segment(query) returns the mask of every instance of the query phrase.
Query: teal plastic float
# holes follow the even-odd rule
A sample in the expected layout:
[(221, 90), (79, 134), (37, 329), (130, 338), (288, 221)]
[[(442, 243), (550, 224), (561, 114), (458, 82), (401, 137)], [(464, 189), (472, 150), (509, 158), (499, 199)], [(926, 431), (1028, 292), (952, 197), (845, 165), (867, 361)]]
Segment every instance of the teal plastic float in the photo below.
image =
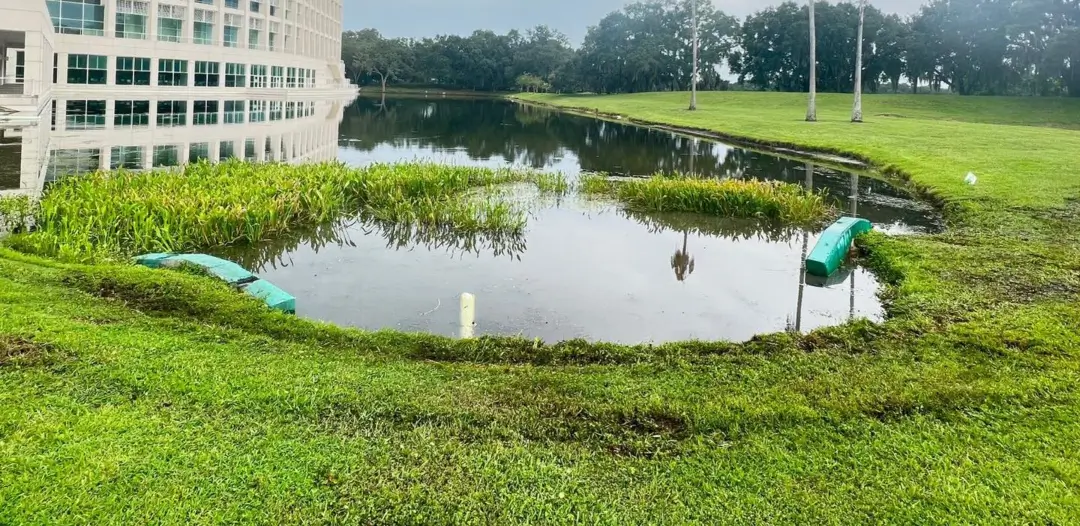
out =
[(296, 311), (296, 299), (271, 283), (261, 279), (246, 269), (230, 261), (204, 254), (180, 254), (156, 253), (142, 255), (135, 258), (137, 264), (153, 269), (162, 268), (175, 268), (187, 264), (201, 268), (209, 274), (248, 294), (261, 300), (273, 309), (292, 314)]
[(872, 230), (872, 225), (868, 220), (849, 217), (843, 217), (838, 220), (825, 231), (806, 260), (806, 272), (811, 275), (821, 277), (827, 277), (831, 275), (841, 266), (850, 247), (856, 236)]

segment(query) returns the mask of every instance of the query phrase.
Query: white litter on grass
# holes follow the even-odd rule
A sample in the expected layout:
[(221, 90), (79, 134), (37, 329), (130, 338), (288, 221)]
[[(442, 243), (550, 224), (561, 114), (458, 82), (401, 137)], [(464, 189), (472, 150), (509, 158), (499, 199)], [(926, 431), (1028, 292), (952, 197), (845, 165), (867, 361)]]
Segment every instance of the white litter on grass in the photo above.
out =
[(965, 178), (964, 180), (966, 184), (970, 185), (974, 185), (976, 184), (978, 179), (977, 178), (975, 174), (971, 172), (969, 172)]

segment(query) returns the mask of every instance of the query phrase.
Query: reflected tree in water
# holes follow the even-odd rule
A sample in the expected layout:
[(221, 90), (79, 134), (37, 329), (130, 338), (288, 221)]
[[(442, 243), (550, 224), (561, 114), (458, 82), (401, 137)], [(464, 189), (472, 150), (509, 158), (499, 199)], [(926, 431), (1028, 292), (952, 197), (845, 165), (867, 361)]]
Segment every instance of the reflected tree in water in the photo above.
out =
[(226, 258), (256, 273), (272, 268), (284, 268), (292, 265), (291, 255), (304, 245), (317, 253), (328, 247), (358, 247), (351, 237), (357, 233), (366, 236), (380, 236), (386, 241), (385, 247), (396, 250), (411, 250), (421, 246), (427, 250), (443, 250), (451, 257), (462, 257), (467, 254), (488, 254), (498, 257), (507, 257), (518, 260), (528, 247), (523, 235), (475, 233), (463, 233), (450, 227), (419, 224), (403, 224), (380, 220), (366, 215), (323, 225), (304, 231), (255, 245), (225, 247), (215, 251), (214, 255)]
[(681, 250), (676, 250), (675, 254), (671, 257), (671, 268), (674, 270), (677, 281), (683, 282), (689, 275), (693, 273), (695, 266), (695, 260), (688, 252), (687, 246), (688, 238), (688, 234), (685, 230), (683, 233), (683, 244)]

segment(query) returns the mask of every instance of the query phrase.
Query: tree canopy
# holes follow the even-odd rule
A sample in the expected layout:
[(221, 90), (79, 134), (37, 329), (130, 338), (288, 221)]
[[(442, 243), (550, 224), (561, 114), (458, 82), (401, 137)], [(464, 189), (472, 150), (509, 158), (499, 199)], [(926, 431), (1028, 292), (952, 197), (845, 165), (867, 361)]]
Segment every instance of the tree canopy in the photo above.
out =
[[(606, 93), (689, 90), (692, 76), (691, 0), (647, 0), (607, 15), (591, 28), (576, 50), (564, 35), (545, 26), (500, 35), (483, 29), (468, 36), (449, 35), (413, 40), (384, 38), (375, 30), (345, 32), (342, 55), (351, 78), (358, 83), (399, 82), (403, 84), (467, 90), (496, 91), (514, 90)], [(931, 0), (914, 15), (906, 18), (884, 13), (872, 5), (866, 9), (862, 84), (865, 91), (946, 89), (963, 95), (1080, 95), (1080, 0)], [(744, 89), (806, 91), (809, 84), (809, 27), (807, 2), (788, 2), (756, 12), (741, 21), (716, 9), (711, 1), (699, 0), (700, 52), (699, 89), (727, 89), (733, 79)], [(847, 93), (854, 90), (858, 10), (854, 3), (816, 2), (818, 90)]]

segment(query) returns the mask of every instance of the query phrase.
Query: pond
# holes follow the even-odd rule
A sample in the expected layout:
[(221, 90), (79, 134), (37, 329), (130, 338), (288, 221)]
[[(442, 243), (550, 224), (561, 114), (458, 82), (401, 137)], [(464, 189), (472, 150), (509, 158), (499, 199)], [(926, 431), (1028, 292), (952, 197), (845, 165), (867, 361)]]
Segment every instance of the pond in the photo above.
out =
[[(525, 237), (511, 240), (462, 239), (447, 235), (425, 236), (355, 219), (259, 246), (219, 251), (298, 297), (298, 315), (371, 330), (385, 328), (453, 335), (458, 333), (458, 298), (463, 291), (477, 295), (477, 334), (518, 335), (552, 341), (575, 338), (630, 343), (702, 339), (744, 340), (756, 334), (781, 330), (805, 331), (857, 317), (882, 319), (877, 279), (863, 268), (845, 268), (828, 283), (805, 280), (800, 264), (820, 233), (689, 214), (634, 214), (613, 203), (573, 195), (553, 199), (516, 186), (507, 197), (528, 205), (529, 219)], [(681, 171), (703, 176), (784, 180), (827, 192), (840, 208), (871, 220), (880, 229), (895, 233), (919, 232), (935, 227), (933, 210), (884, 181), (819, 165), (648, 128), (608, 122), (495, 100), (432, 99), (359, 99), (345, 111), (339, 138), (339, 159), (352, 165), (420, 159), (468, 165), (519, 166), (561, 172), (572, 180), (582, 172), (600, 171), (629, 177)]]

